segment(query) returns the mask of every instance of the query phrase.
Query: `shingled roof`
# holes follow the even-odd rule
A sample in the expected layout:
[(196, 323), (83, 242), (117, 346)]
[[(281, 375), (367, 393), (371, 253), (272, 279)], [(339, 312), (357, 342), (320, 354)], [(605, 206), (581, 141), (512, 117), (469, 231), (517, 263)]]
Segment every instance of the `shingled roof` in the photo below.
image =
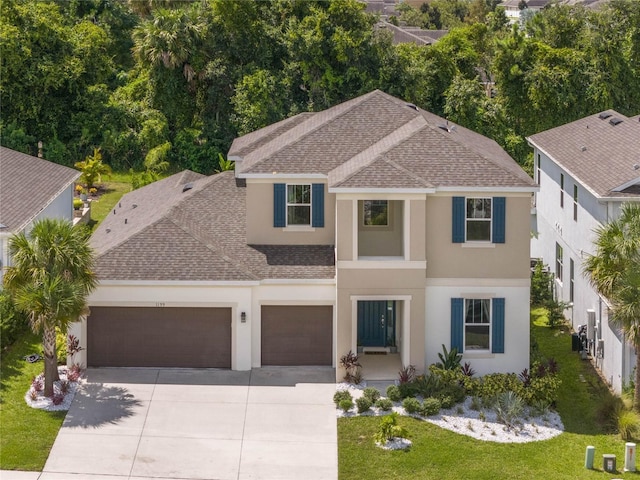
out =
[(470, 187), (530, 189), (536, 184), (499, 145), (490, 139), (375, 89), (375, 91), (318, 113), (294, 117), (235, 140), (229, 152), (229, 157), (236, 160), (236, 173), (239, 178), (274, 174), (289, 175), (325, 174), (329, 181), (329, 188), (336, 192), (342, 189), (421, 189), (427, 192), (441, 188)]
[(621, 199), (639, 196), (638, 185), (640, 185), (640, 123), (637, 117), (629, 118), (613, 110), (608, 110), (528, 137), (529, 143), (541, 151), (597, 196), (601, 198), (612, 197)]
[(80, 175), (79, 171), (0, 146), (0, 224), (4, 225), (1, 231), (17, 232), (21, 231), (47, 206), (57, 198), (59, 194), (71, 185)]
[(258, 281), (264, 279), (332, 279), (335, 275), (334, 251), (332, 245), (268, 245), (246, 245), (246, 210), (244, 181), (234, 179), (233, 171), (207, 177), (186, 171), (154, 183), (125, 195), (116, 207), (93, 233), (91, 243), (97, 254), (96, 271), (100, 279), (121, 280), (191, 281)]

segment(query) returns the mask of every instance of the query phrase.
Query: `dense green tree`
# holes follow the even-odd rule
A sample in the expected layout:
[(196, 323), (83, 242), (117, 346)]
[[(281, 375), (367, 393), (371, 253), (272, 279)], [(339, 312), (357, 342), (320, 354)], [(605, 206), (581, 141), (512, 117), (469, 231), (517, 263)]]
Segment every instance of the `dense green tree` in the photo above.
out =
[(12, 236), (9, 242), (9, 251), (12, 258), (12, 265), (6, 269), (3, 281), (17, 308), (28, 315), (30, 325), (33, 331), (43, 336), (43, 346), (45, 369), (45, 379), (44, 394), (49, 397), (53, 396), (53, 382), (59, 380), (57, 366), (56, 343), (56, 328), (65, 333), (70, 323), (76, 320), (86, 309), (86, 298), (97, 285), (97, 279), (93, 271), (94, 256), (88, 242), (88, 232), (84, 229), (73, 227), (70, 221), (56, 219), (43, 219), (35, 222), (29, 235), (23, 232)]
[[(584, 264), (584, 271), (593, 287), (612, 304), (612, 314), (610, 321), (622, 328), (627, 339), (633, 344), (636, 351), (640, 351), (640, 205), (629, 203), (622, 206), (619, 218), (596, 229), (595, 254), (588, 257)], [(640, 412), (640, 355), (636, 355), (634, 408)]]

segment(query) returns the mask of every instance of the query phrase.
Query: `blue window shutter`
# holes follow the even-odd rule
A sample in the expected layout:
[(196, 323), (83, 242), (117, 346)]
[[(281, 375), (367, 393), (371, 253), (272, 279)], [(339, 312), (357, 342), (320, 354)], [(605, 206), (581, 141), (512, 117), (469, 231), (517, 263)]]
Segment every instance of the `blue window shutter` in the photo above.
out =
[(464, 298), (451, 298), (451, 342), (450, 349), (457, 348), (459, 353), (463, 353), (464, 349)]
[(324, 227), (324, 184), (312, 184), (312, 227)]
[(286, 227), (286, 184), (282, 183), (275, 183), (274, 186), (274, 206), (273, 223), (274, 227)]
[(505, 298), (492, 298), (493, 307), (492, 322), (492, 353), (504, 353), (505, 327)]
[(506, 210), (506, 201), (505, 197), (493, 197), (492, 213), (492, 221), (493, 225), (492, 240), (493, 243), (505, 243), (505, 224), (506, 220), (505, 216)]
[(465, 197), (453, 197), (452, 202), (452, 243), (464, 243), (465, 239)]

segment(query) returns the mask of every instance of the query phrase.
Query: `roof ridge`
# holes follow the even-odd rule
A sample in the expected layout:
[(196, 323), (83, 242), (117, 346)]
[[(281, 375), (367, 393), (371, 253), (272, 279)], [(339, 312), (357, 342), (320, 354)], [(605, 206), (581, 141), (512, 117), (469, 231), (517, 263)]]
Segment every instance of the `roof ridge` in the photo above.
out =
[[(252, 157), (265, 158), (282, 149), (308, 136), (327, 124), (327, 123), (343, 116), (359, 105), (375, 95), (381, 93), (387, 95), (377, 89), (368, 93), (346, 101), (324, 110), (317, 112), (312, 116), (289, 130), (282, 135), (275, 138), (249, 153), (240, 163), (240, 173), (260, 163), (262, 160), (256, 161), (252, 161)], [(313, 124), (309, 130), (303, 127)], [(333, 115), (336, 111), (340, 112), (336, 115)], [(295, 135), (300, 131), (301, 135)]]
[(426, 120), (420, 115), (417, 116), (379, 140), (375, 143), (329, 172), (328, 177), (328, 184), (335, 187), (345, 182), (381, 157), (400, 143), (427, 127)]
[(428, 188), (435, 188), (435, 185), (406, 168), (398, 164), (387, 157), (385, 152), (380, 158), (381, 160), (386, 162), (391, 166), (413, 178), (423, 184)]

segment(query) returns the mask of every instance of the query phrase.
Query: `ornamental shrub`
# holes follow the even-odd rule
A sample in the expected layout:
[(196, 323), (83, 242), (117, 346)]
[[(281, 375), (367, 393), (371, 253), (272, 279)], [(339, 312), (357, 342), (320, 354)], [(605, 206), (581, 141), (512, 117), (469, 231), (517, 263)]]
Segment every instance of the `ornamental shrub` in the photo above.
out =
[(406, 412), (409, 414), (419, 413), (421, 409), (421, 404), (419, 400), (415, 398), (411, 397), (409, 397), (404, 399), (402, 404)]
[(394, 402), (398, 402), (402, 400), (402, 397), (399, 390), (398, 386), (394, 385), (389, 385), (386, 390), (387, 397), (392, 401)]
[(439, 413), (441, 407), (441, 403), (439, 399), (431, 397), (425, 399), (422, 405), (420, 412), (423, 416), (430, 416), (435, 415)]
[(337, 390), (333, 396), (333, 400), (337, 408), (338, 407), (339, 407), (341, 401), (347, 399), (352, 400), (352, 397), (349, 391), (345, 390)]
[(351, 397), (347, 398), (343, 398), (339, 403), (339, 408), (343, 410), (346, 414), (353, 406), (353, 401)]
[(389, 411), (392, 409), (393, 405), (392, 401), (390, 399), (386, 398), (380, 398), (375, 402), (375, 406), (383, 411)]
[(364, 396), (362, 396), (356, 400), (356, 404), (358, 413), (363, 413), (369, 411), (372, 405), (372, 403), (370, 399)]
[(373, 405), (380, 397), (380, 393), (376, 388), (372, 387), (368, 387), (363, 390), (363, 396), (369, 399)]

